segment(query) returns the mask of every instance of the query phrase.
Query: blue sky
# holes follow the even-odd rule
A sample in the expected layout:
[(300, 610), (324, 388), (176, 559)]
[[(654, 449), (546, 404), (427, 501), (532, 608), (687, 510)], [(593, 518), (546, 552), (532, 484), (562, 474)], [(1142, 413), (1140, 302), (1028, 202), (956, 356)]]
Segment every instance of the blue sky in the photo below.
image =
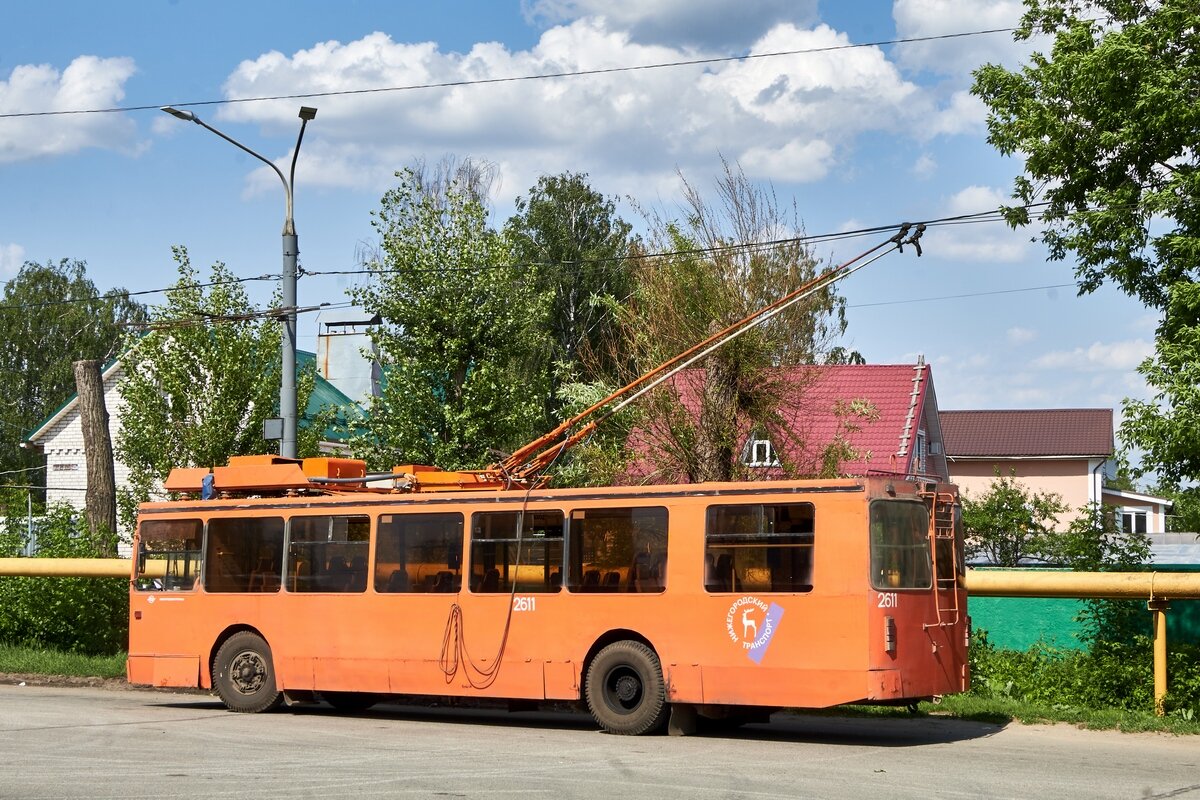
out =
[[(399, 168), (452, 155), (490, 160), (501, 170), (494, 214), (500, 224), (541, 173), (586, 172), (597, 190), (671, 212), (681, 200), (678, 171), (697, 187), (711, 186), (723, 157), (738, 161), (755, 180), (770, 181), (782, 203), (796, 206), (809, 234), (994, 209), (1005, 197), (1020, 164), (987, 146), (983, 108), (968, 95), (971, 69), (988, 60), (1014, 65), (1028, 54), (1006, 33), (914, 44), (861, 48), (710, 65), (506, 84), (195, 107), (201, 118), (283, 166), (286, 173), (302, 104), (318, 107), (299, 156), (295, 215), (304, 269), (351, 270), (374, 239), (369, 216)], [(424, 3), (396, 2), (57, 2), (6, 6), (0, 33), (0, 114), (180, 103), (534, 74), (854, 44), (1012, 26), (1021, 12), (1012, 0), (897, 0), (893, 3), (798, 0), (544, 0)], [(283, 193), (274, 173), (213, 135), (155, 110), (0, 120), (0, 281), (13, 276), (23, 260), (83, 259), (97, 286), (137, 291), (165, 287), (175, 278), (170, 246), (184, 244), (201, 269), (218, 259), (243, 277), (279, 272)], [(1111, 289), (1077, 298), (1070, 263), (1048, 263), (1031, 233), (994, 224), (935, 229), (925, 236), (925, 257), (891, 255), (841, 285), (850, 305), (846, 342), (873, 363), (910, 363), (921, 353), (931, 363), (941, 408), (1117, 407), (1125, 396), (1147, 395), (1135, 365), (1151, 352), (1156, 315)], [(303, 277), (298, 288), (300, 306), (343, 302), (351, 277)], [(837, 262), (863, 247), (860, 240), (818, 247), (817, 254)], [(315, 348), (315, 314), (301, 318), (301, 348)], [(266, 304), (272, 284), (249, 283), (255, 300)], [(637, 212), (622, 200), (622, 213), (637, 225)]]

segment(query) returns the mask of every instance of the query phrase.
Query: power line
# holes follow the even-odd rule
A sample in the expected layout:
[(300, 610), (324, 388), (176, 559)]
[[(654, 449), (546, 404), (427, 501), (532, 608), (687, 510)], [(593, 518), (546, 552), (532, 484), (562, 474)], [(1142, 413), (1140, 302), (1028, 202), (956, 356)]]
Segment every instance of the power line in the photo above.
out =
[(298, 100), (434, 89), (452, 88), (590, 76), (747, 61), (866, 48), (954, 39), (1014, 32), (1016, 28), (1008, 27), (916, 37), (751, 54), (682, 60), (655, 63), (504, 77), (439, 82), (359, 89), (352, 89), (264, 96), (100, 108), (26, 112), (13, 112), (0, 114), (0, 119), (132, 112), (159, 109), (167, 105), (177, 108), (213, 106), (285, 100)]
[[(735, 242), (714, 246), (639, 253), (630, 253), (606, 257), (554, 262), (546, 261), (516, 262), (486, 266), (408, 268), (389, 268), (375, 267), (335, 270), (313, 270), (301, 269), (301, 276), (356, 275), (387, 274), (401, 272), (441, 273), (456, 272), (478, 273), (486, 270), (517, 269), (545, 266), (567, 266), (578, 267), (661, 258), (717, 255), (740, 251), (751, 252), (801, 244), (820, 244), (845, 240), (897, 230), (905, 223), (894, 223), (844, 231), (782, 238), (757, 242)], [(931, 227), (954, 224), (972, 224), (1002, 222), (1005, 218), (1000, 210), (970, 213), (914, 222)], [(1040, 202), (1019, 207), (1034, 211), (1033, 218), (1040, 216), (1039, 208), (1048, 204)]]
[[(837, 232), (815, 234), (757, 242), (737, 242), (709, 247), (650, 252), (564, 262), (519, 262), (495, 265), (458, 267), (433, 267), (413, 270), (408, 268), (363, 268), (340, 270), (309, 270), (299, 267), (299, 277), (338, 275), (365, 275), (404, 272), (424, 272), (435, 273), (458, 272), (476, 273), (502, 269), (526, 269), (545, 266), (561, 266), (584, 267), (634, 260), (677, 257), (715, 255), (741, 251), (747, 252), (801, 244), (821, 244), (897, 230), (904, 223), (893, 223)], [(89, 298), (66, 299), (31, 303), (0, 305), (0, 310), (27, 310), (80, 303), (92, 303), (107, 300), (258, 281), (278, 281), (279, 275), (241, 277), (136, 291), (112, 292)], [(943, 225), (992, 223), (1005, 220), (1000, 210), (992, 210), (925, 220), (921, 223), (931, 228)], [(1047, 202), (1037, 202), (1018, 207), (1033, 211), (1035, 219)], [(282, 309), (252, 312), (252, 316), (267, 316), (287, 311)]]
[(866, 308), (882, 306), (919, 303), (971, 298), (1065, 288), (1077, 288), (1077, 284), (1070, 283), (1048, 285), (1001, 290), (997, 290), (931, 297), (847, 305), (847, 308)]
[[(44, 301), (28, 303), (0, 305), (0, 311), (33, 309), (82, 303), (92, 303), (115, 299), (126, 299), (131, 297), (166, 293), (185, 290), (260, 281), (279, 281), (279, 275), (264, 275), (205, 282), (190, 283), (163, 288), (134, 291), (120, 290), (90, 297)], [(19, 279), (15, 278), (1, 285), (6, 289)]]

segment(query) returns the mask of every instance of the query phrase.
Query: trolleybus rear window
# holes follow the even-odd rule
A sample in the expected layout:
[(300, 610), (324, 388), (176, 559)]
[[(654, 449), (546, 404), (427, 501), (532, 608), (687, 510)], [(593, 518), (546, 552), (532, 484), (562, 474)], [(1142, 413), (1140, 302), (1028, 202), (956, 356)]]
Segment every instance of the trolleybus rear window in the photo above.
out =
[(378, 521), (374, 581), (375, 591), (383, 593), (453, 593), (459, 590), (461, 583), (461, 561), (464, 521), (461, 513), (384, 515)]
[(714, 505), (707, 508), (705, 555), (705, 588), (711, 592), (809, 592), (813, 586), (814, 508), (811, 503), (781, 504)]
[(636, 592), (651, 593), (664, 591), (667, 550), (667, 509), (660, 507), (577, 509), (570, 512), (570, 554), (567, 584), (572, 592)]
[[(482, 593), (508, 592), (514, 590), (524, 592), (558, 592), (561, 588), (561, 569), (563, 561), (563, 514), (559, 511), (527, 511), (523, 512), (483, 512), (472, 515), (471, 574), (471, 591)], [(520, 538), (517, 532), (518, 520), (524, 517)]]
[(145, 521), (141, 524), (140, 531), (136, 586), (140, 590), (159, 590), (176, 591), (194, 588), (201, 567), (202, 521), (197, 519)]
[(204, 578), (204, 586), (208, 592), (278, 592), (281, 586), (284, 534), (284, 522), (282, 518), (216, 518), (209, 520)]
[(362, 592), (366, 590), (369, 547), (370, 519), (366, 516), (296, 516), (288, 520), (288, 559), (286, 589), (295, 592)]
[(929, 517), (927, 508), (923, 503), (892, 500), (875, 500), (870, 507), (871, 557), (871, 578), (873, 587), (880, 590), (903, 589), (927, 589), (931, 587), (932, 571), (929, 537)]

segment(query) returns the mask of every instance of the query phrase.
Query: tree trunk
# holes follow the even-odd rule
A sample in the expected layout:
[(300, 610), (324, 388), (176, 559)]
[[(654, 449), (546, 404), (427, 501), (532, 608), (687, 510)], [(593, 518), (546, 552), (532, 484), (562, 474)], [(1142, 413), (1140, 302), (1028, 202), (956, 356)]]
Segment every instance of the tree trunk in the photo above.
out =
[(106, 408), (99, 360), (82, 360), (73, 363), (79, 405), (87, 474), (86, 505), (86, 520), (93, 542), (98, 544), (99, 556), (116, 556), (116, 498), (114, 462), (109, 429), (109, 416)]
[(737, 401), (738, 368), (726, 360), (721, 353), (710, 356), (706, 364), (697, 439), (699, 453), (697, 482), (733, 480), (735, 467), (734, 451), (737, 432), (737, 418), (739, 411)]

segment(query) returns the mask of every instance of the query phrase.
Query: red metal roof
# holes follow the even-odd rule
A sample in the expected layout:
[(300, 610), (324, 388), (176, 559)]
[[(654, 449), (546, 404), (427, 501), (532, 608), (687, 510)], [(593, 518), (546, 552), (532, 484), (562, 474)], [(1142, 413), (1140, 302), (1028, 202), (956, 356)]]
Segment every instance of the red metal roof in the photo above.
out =
[[(870, 472), (909, 473), (917, 431), (922, 428), (926, 403), (934, 397), (929, 365), (827, 365), (790, 367), (772, 371), (766, 379), (778, 382), (784, 399), (779, 409), (782, 430), (766, 431), (774, 446), (803, 474), (819, 474), (823, 452), (839, 436), (859, 457), (842, 460), (838, 472), (847, 475), (863, 475)], [(704, 370), (692, 369), (678, 375), (670, 385), (693, 418), (699, 416)], [(869, 411), (871, 418), (851, 412), (856, 402)], [(741, 425), (743, 445), (751, 432), (747, 425)], [(928, 436), (937, 437), (937, 431), (926, 431)], [(661, 476), (674, 481), (679, 476)], [(634, 468), (632, 478), (640, 471)]]
[(997, 457), (1108, 456), (1113, 453), (1113, 413), (1111, 409), (1032, 409), (1014, 410), (941, 411), (940, 416), (947, 457)]

